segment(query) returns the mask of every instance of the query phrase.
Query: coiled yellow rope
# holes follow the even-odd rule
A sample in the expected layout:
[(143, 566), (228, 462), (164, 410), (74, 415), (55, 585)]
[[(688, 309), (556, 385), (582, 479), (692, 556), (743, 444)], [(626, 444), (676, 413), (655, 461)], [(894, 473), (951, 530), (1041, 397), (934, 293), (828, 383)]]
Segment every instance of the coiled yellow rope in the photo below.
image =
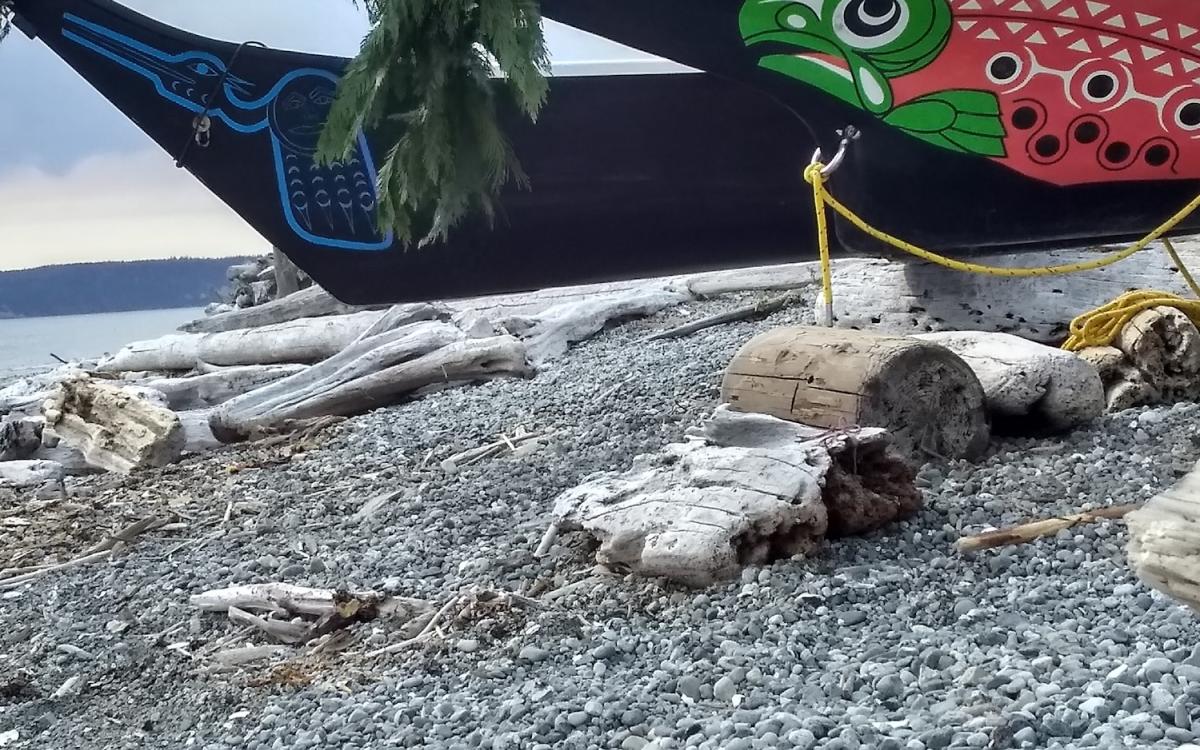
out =
[(1200, 327), (1200, 288), (1165, 235), (1200, 208), (1200, 195), (1135, 244), (1092, 260), (1054, 266), (1018, 267), (997, 267), (957, 260), (928, 251), (873, 227), (829, 193), (825, 185), (824, 164), (814, 163), (805, 170), (804, 176), (813, 188), (822, 276), (823, 295), (826, 306), (832, 306), (833, 296), (829, 233), (825, 208), (832, 209), (864, 233), (892, 247), (922, 259), (956, 271), (1011, 278), (1061, 275), (1099, 269), (1125, 260), (1160, 239), (1198, 300), (1189, 300), (1165, 291), (1141, 290), (1127, 293), (1106, 305), (1078, 316), (1070, 323), (1070, 335), (1062, 348), (1074, 351), (1091, 346), (1104, 346), (1112, 343), (1128, 321), (1143, 310), (1159, 306), (1177, 307)]

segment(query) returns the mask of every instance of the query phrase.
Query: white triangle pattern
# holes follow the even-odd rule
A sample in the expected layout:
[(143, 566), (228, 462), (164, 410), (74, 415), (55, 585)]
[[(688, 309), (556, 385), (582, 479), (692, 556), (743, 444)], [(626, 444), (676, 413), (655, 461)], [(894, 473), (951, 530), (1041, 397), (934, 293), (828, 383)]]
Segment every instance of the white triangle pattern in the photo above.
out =
[[(1195, 22), (1196, 13), (1191, 12), (1192, 24), (1187, 24), (1168, 18), (1174, 3), (1159, 3), (1158, 11), (1167, 8), (1167, 12), (1157, 13), (1146, 7), (1156, 5), (1150, 2), (1135, 10), (1133, 0), (950, 0), (958, 27), (978, 39), (1034, 45), (1059, 45), (1076, 52), (1088, 54), (1101, 53), (1112, 59), (1134, 66), (1153, 62), (1145, 67), (1167, 77), (1191, 77), (1200, 84), (1200, 25)], [(1174, 0), (1189, 5), (1195, 0)]]

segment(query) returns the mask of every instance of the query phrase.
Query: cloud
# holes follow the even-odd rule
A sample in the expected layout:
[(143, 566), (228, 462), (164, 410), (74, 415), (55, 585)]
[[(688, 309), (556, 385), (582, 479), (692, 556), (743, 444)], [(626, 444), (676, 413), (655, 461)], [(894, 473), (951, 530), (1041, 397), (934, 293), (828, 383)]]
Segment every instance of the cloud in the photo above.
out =
[(169, 156), (155, 148), (131, 153), (111, 153), (88, 157), (64, 174), (57, 175), (35, 167), (23, 167), (0, 174), (0, 270), (105, 259), (124, 260), (187, 256), (219, 257), (269, 251), (267, 242), (188, 173), (175, 168)]

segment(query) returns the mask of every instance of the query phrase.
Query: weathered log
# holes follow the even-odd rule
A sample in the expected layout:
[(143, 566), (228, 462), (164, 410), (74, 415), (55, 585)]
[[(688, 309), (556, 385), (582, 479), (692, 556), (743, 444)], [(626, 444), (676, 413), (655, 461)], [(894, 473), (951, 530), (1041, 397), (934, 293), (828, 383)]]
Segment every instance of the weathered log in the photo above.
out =
[(1127, 553), (1130, 564), (1140, 579), (1148, 585), (1200, 612), (1200, 462), (1193, 469), (1171, 488), (1154, 496), (1141, 508), (1125, 516), (1129, 534)]
[(691, 299), (687, 293), (663, 286), (649, 285), (615, 293), (600, 295), (587, 299), (553, 305), (532, 316), (512, 316), (500, 321), (501, 327), (525, 340), (531, 362), (537, 367), (564, 354), (571, 344), (592, 337), (610, 323), (636, 317), (642, 317)]
[(963, 360), (945, 347), (912, 338), (814, 327), (780, 327), (758, 335), (742, 347), (726, 369), (721, 385), (721, 400), (739, 411), (762, 413), (801, 423), (828, 428), (879, 427), (887, 429), (896, 448), (910, 459), (924, 461), (931, 455), (946, 457), (976, 457), (987, 447), (990, 434), (983, 389), (976, 375)]
[(348, 305), (338, 300), (319, 287), (313, 286), (256, 307), (222, 313), (193, 321), (180, 327), (181, 331), (193, 333), (211, 333), (262, 327), (300, 319), (350, 314), (375, 309), (383, 309), (387, 306), (368, 307)]
[(42, 443), (43, 420), (34, 418), (4, 417), (0, 422), (0, 461), (26, 460), (34, 457)]
[[(844, 533), (866, 530), (916, 511), (922, 502), (911, 472), (895, 454), (888, 458), (888, 438), (882, 429), (864, 429), (855, 434), (823, 430), (762, 415), (734, 412), (723, 406), (700, 428), (692, 431), (688, 442), (668, 445), (660, 455), (639, 455), (628, 472), (605, 472), (560, 495), (554, 503), (555, 527), (565, 530), (583, 529), (600, 540), (597, 559), (601, 564), (651, 577), (666, 577), (695, 587), (736, 574), (741, 567), (815, 552), (830, 529), (830, 513), (837, 513)], [(875, 487), (883, 503), (876, 509), (860, 505), (867, 495), (848, 498), (831, 497), (825, 480), (843, 456), (864, 466), (889, 466), (896, 485)]]
[(1104, 388), (1099, 372), (1091, 363), (1070, 352), (1030, 341), (1010, 334), (965, 331), (918, 334), (916, 338), (943, 346), (960, 356), (976, 374), (985, 392), (987, 406), (993, 417), (1002, 419), (1023, 434), (1037, 433), (1046, 430), (1065, 430), (1090, 422), (1103, 414), (1106, 407)]
[[(1148, 249), (1132, 259), (1101, 269), (1066, 275), (1029, 278), (1001, 277), (959, 272), (906, 256), (894, 260), (842, 259), (834, 262), (833, 271), (835, 321), (838, 327), (866, 329), (889, 333), (908, 334), (952, 330), (972, 330), (1009, 333), (1038, 342), (1057, 345), (1066, 337), (1069, 322), (1083, 312), (1104, 305), (1132, 288), (1157, 289), (1188, 297), (1192, 294), (1166, 255)], [(971, 255), (971, 261), (987, 265), (1018, 267), (1064, 264), (1094, 259), (1108, 249), (1081, 248), (1034, 253), (990, 253)], [(1200, 243), (1189, 241), (1177, 244), (1182, 260), (1192, 267), (1200, 266)], [(815, 302), (819, 321), (824, 314), (822, 299)]]
[(1138, 313), (1126, 324), (1111, 347), (1094, 347), (1082, 350), (1080, 356), (1095, 364), (1101, 375), (1106, 394), (1107, 410), (1113, 412), (1137, 406), (1200, 400), (1200, 331), (1182, 311), (1169, 307), (1156, 307)]
[(433, 319), (442, 315), (442, 309), (426, 304), (399, 305), (384, 311), (364, 311), (351, 314), (299, 319), (260, 327), (205, 334), (173, 334), (157, 339), (130, 344), (97, 365), (99, 372), (192, 370), (202, 363), (217, 365), (262, 365), (292, 363), (306, 364), (321, 361), (337, 353), (361, 336), (386, 315), (393, 321), (413, 322)]
[(226, 442), (245, 438), (257, 430), (267, 429), (282, 422), (331, 415), (348, 416), (392, 403), (402, 396), (435, 383), (487, 379), (503, 376), (523, 376), (529, 373), (524, 347), (514, 337), (502, 336), (480, 339), (465, 339), (463, 332), (451, 324), (433, 321), (406, 325), (362, 338), (334, 356), (297, 375), (286, 378), (225, 403), (214, 413), (211, 423), (215, 435)]
[(273, 271), (276, 289), (277, 300), (285, 298), (300, 291), (299, 269), (284, 252), (277, 247), (273, 247)]
[[(164, 466), (178, 459), (185, 445), (186, 436), (178, 416), (134, 389), (115, 387), (86, 377), (67, 381), (61, 384), (45, 410), (46, 421), (64, 443), (79, 450), (90, 465), (108, 471), (127, 474), (136, 468)], [(161, 397), (156, 391), (148, 393)]]
[(197, 376), (173, 378), (157, 378), (135, 381), (137, 385), (157, 391), (164, 395), (168, 406), (175, 411), (202, 409), (219, 405), (229, 400), (286, 377), (290, 377), (306, 370), (309, 365), (296, 364), (292, 365), (256, 365), (216, 368), (210, 372)]
[(64, 468), (59, 464), (53, 461), (31, 460), (9, 461), (0, 462), (0, 486), (5, 486), (19, 488), (38, 487), (50, 482), (61, 481), (65, 474)]

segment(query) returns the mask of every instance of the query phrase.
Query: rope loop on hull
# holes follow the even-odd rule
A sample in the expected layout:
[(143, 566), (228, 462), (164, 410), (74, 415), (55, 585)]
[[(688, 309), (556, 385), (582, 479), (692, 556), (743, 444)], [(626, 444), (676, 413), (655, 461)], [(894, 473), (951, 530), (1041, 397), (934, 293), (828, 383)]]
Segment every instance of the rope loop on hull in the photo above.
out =
[(948, 257), (917, 246), (874, 227), (831, 194), (825, 183), (831, 170), (817, 159), (804, 170), (804, 178), (812, 187), (820, 256), (823, 299), (827, 326), (833, 326), (833, 289), (827, 209), (831, 209), (865, 234), (891, 247), (921, 259), (955, 271), (999, 277), (1018, 278), (1057, 276), (1094, 270), (1113, 265), (1129, 258), (1161, 239), (1168, 254), (1198, 299), (1186, 299), (1165, 291), (1143, 290), (1129, 292), (1106, 305), (1081, 315), (1070, 323), (1070, 335), (1062, 347), (1071, 351), (1111, 344), (1130, 320), (1144, 310), (1160, 306), (1179, 308), (1200, 327), (1200, 288), (1166, 235), (1200, 209), (1200, 194), (1157, 227), (1135, 243), (1092, 260), (1051, 266), (1011, 267), (989, 266)]

